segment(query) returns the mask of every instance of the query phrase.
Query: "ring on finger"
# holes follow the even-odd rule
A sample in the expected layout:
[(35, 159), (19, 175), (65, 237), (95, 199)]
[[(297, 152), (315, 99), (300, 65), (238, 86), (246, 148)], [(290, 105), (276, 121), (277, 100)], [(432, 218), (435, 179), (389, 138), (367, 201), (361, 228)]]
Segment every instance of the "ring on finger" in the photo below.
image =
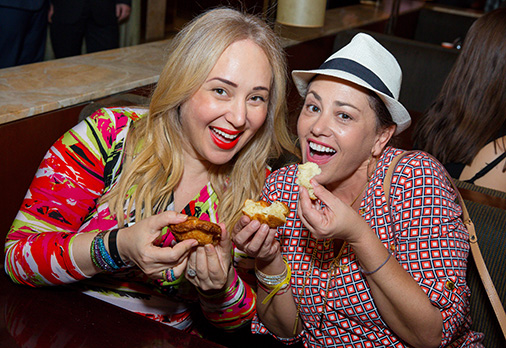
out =
[(188, 268), (187, 273), (188, 276), (192, 278), (196, 276), (196, 271), (192, 268)]

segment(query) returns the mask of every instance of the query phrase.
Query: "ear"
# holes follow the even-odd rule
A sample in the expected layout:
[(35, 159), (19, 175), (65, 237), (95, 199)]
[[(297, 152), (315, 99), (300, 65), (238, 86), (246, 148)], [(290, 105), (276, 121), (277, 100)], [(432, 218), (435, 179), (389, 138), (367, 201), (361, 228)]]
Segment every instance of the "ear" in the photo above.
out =
[(377, 134), (375, 142), (372, 148), (371, 153), (373, 157), (376, 157), (380, 155), (395, 132), (397, 125), (393, 125), (388, 127), (384, 128)]

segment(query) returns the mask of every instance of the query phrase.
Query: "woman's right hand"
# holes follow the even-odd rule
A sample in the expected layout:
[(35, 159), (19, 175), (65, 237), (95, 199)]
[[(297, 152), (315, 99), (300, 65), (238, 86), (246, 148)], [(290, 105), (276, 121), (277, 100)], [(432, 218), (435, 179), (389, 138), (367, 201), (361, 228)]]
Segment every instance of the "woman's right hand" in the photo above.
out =
[(279, 243), (275, 237), (276, 233), (276, 229), (271, 229), (265, 224), (260, 224), (259, 221), (251, 220), (246, 216), (242, 216), (233, 228), (233, 240), (237, 248), (245, 252), (248, 256), (256, 258), (257, 262), (270, 263), (280, 252), (280, 247)]
[(161, 247), (154, 245), (154, 242), (166, 226), (182, 222), (186, 220), (188, 216), (172, 211), (167, 211), (156, 215), (152, 216), (142, 220), (132, 226), (119, 230), (117, 240), (119, 253), (123, 260), (133, 262), (148, 276), (153, 279), (163, 279), (163, 270), (173, 269), (175, 277), (179, 278), (185, 271), (189, 253), (192, 248), (198, 245), (197, 241), (193, 239), (182, 241), (176, 244), (172, 247)]

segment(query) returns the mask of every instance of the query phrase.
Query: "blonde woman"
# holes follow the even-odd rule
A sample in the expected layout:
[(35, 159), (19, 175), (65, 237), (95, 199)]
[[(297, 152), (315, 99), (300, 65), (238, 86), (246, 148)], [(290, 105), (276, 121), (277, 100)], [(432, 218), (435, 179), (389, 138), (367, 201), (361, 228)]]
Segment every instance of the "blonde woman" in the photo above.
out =
[[(6, 271), (15, 282), (32, 286), (75, 284), (86, 290), (88, 294), (187, 331), (197, 330), (192, 313), (202, 313), (212, 324), (228, 329), (240, 327), (254, 315), (255, 296), (248, 284), (244, 283), (231, 265), (232, 246), (227, 230), (237, 222), (242, 203), (247, 198), (258, 196), (265, 181), (267, 160), (291, 146), (285, 123), (285, 62), (282, 47), (272, 30), (260, 19), (229, 9), (217, 9), (201, 15), (188, 24), (172, 42), (169, 57), (153, 95), (149, 110), (138, 108), (113, 108), (100, 110), (76, 126), (55, 143), (43, 160), (6, 240)], [(197, 246), (195, 239), (176, 244), (172, 235), (166, 231), (166, 225), (185, 221), (187, 214), (222, 224), (222, 239), (218, 245)]]

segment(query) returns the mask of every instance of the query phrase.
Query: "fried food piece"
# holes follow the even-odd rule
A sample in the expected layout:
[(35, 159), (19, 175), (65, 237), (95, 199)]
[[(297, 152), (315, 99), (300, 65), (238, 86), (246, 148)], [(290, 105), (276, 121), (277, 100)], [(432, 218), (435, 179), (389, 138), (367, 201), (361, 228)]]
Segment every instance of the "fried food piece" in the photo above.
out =
[(285, 203), (281, 202), (275, 201), (271, 204), (267, 202), (261, 200), (256, 202), (250, 199), (247, 199), (244, 204), (242, 211), (242, 213), (246, 215), (253, 220), (257, 220), (261, 223), (265, 223), (271, 228), (276, 228), (285, 224), (286, 222), (286, 218), (289, 213), (289, 208)]
[(309, 191), (309, 195), (312, 200), (316, 200), (317, 198), (314, 193), (313, 187), (310, 183), (310, 180), (315, 176), (320, 174), (321, 170), (317, 164), (312, 162), (307, 162), (298, 166), (298, 170), (296, 183), (301, 186), (305, 187)]
[(221, 228), (219, 225), (212, 222), (200, 220), (197, 217), (189, 216), (187, 220), (178, 224), (172, 224), (168, 226), (175, 238), (177, 242), (188, 239), (196, 239), (200, 245), (212, 244), (217, 245), (221, 239)]

